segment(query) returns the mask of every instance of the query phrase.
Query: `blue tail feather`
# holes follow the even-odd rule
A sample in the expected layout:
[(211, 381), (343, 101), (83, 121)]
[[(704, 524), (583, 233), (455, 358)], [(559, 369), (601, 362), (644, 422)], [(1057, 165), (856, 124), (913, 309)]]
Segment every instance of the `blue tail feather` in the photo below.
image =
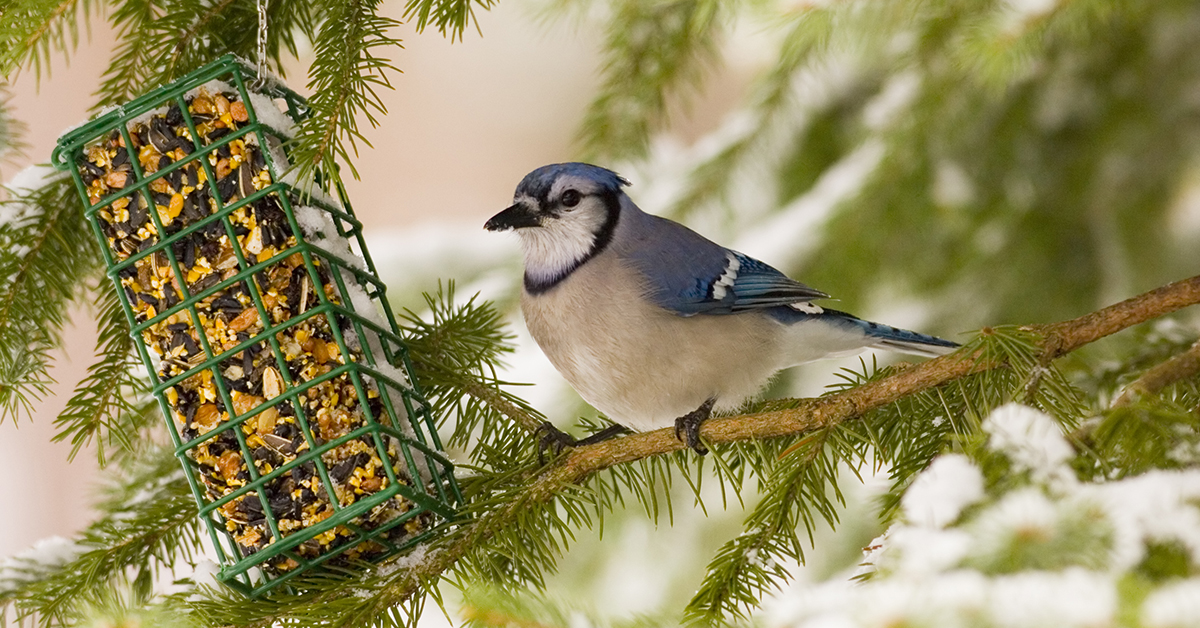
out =
[(773, 308), (772, 313), (777, 319), (789, 324), (809, 320), (818, 319), (850, 326), (859, 329), (870, 339), (879, 340), (870, 346), (889, 349), (929, 357), (935, 357), (952, 352), (960, 346), (958, 343), (922, 333), (864, 320), (845, 312), (823, 308), (818, 312), (802, 312), (791, 307)]

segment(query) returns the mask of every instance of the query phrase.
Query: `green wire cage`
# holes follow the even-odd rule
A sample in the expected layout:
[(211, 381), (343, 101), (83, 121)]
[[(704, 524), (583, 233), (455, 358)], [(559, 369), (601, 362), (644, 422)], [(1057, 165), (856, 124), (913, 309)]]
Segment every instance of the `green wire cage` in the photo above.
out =
[(183, 468), (221, 564), (218, 579), (252, 597), (312, 568), (353, 561), (378, 561), (410, 549), (451, 523), (461, 497), (426, 403), (410, 374), (412, 366), (362, 237), (362, 229), (339, 185), (333, 198), (319, 175), (301, 183), (288, 178), (287, 140), (307, 112), (304, 99), (275, 82), (260, 80), (246, 62), (229, 55), (62, 135), (51, 160), (71, 173), (125, 312)]

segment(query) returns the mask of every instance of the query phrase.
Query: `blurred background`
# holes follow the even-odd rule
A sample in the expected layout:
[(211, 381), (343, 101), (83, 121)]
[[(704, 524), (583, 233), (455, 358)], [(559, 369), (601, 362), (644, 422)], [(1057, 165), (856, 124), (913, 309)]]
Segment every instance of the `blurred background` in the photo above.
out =
[[(680, 219), (702, 233), (774, 265), (840, 299), (836, 306), (868, 318), (962, 340), (964, 332), (991, 325), (1047, 322), (1071, 317), (1197, 272), (1200, 253), (1200, 7), (1181, 0), (1142, 5), (1108, 0), (1043, 0), (843, 3), (805, 2), (553, 2), (505, 1), (478, 16), (482, 36), (469, 28), (462, 43), (401, 27), (405, 48), (390, 55), (404, 73), (391, 77), (396, 90), (380, 92), (388, 111), (355, 162), (362, 179), (346, 185), (394, 305), (420, 310), (420, 292), (436, 290), (438, 280), (457, 279), (459, 295), (479, 293), (511, 311), (520, 275), (515, 237), (484, 233), (482, 222), (504, 206), (524, 173), (549, 162), (584, 159), (615, 168), (635, 183), (630, 193), (643, 209)], [(67, 465), (68, 445), (51, 444), (53, 418), (90, 361), (94, 322), (85, 306), (76, 313), (55, 376), (61, 383), (30, 420), (0, 425), (0, 504), (20, 504), (19, 516), (0, 516), (0, 558), (51, 535), (69, 535), (90, 520), (87, 493), (99, 476), (88, 451)], [(584, 537), (563, 566), (560, 591), (591, 589), (616, 614), (676, 608), (689, 598), (716, 543), (734, 534), (742, 519), (739, 508), (711, 518), (677, 511), (671, 536), (638, 513), (605, 527), (606, 545)], [(0, 167), (5, 181), (28, 164), (45, 160), (62, 130), (84, 119), (114, 42), (105, 22), (96, 18), (68, 64), (57, 58), (47, 79), (22, 74), (10, 85), (12, 114), (27, 125), (25, 153)], [(563, 428), (589, 411), (560, 380), (513, 318), (517, 347), (505, 377), (538, 385), (517, 392)], [(866, 486), (849, 481), (840, 543), (826, 543), (809, 566), (828, 573), (852, 564), (877, 529), (868, 500), (877, 485), (868, 473)], [(770, 396), (817, 394), (857, 359), (805, 367), (775, 383)], [(302, 93), (309, 59), (304, 49), (286, 68), (289, 84)], [(389, 0), (383, 13), (400, 18), (404, 2)]]

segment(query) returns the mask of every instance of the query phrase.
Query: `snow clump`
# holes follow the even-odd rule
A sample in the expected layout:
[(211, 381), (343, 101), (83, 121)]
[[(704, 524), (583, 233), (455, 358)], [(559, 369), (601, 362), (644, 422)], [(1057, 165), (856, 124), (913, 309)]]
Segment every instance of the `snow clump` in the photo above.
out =
[[(763, 624), (773, 628), (882, 628), (886, 627), (1089, 628), (1123, 625), (1136, 616), (1142, 626), (1154, 628), (1200, 627), (1200, 508), (1200, 469), (1156, 471), (1105, 483), (1081, 482), (1068, 466), (1074, 453), (1054, 418), (1032, 408), (1010, 403), (992, 412), (983, 423), (989, 449), (1007, 459), (1016, 477), (988, 478), (972, 459), (960, 454), (943, 454), (913, 480), (901, 501), (901, 520), (872, 542), (862, 565), (819, 582), (797, 582), (764, 605)], [(1171, 564), (1187, 564), (1182, 573), (1165, 576), (1146, 567), (1148, 556), (1173, 551)]]

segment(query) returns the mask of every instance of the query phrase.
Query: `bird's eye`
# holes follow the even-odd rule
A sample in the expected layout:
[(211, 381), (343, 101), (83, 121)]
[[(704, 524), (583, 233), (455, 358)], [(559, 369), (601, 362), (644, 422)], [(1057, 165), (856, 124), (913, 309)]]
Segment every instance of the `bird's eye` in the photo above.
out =
[(566, 207), (575, 207), (581, 201), (581, 195), (577, 190), (569, 189), (562, 194), (561, 200), (561, 204)]

